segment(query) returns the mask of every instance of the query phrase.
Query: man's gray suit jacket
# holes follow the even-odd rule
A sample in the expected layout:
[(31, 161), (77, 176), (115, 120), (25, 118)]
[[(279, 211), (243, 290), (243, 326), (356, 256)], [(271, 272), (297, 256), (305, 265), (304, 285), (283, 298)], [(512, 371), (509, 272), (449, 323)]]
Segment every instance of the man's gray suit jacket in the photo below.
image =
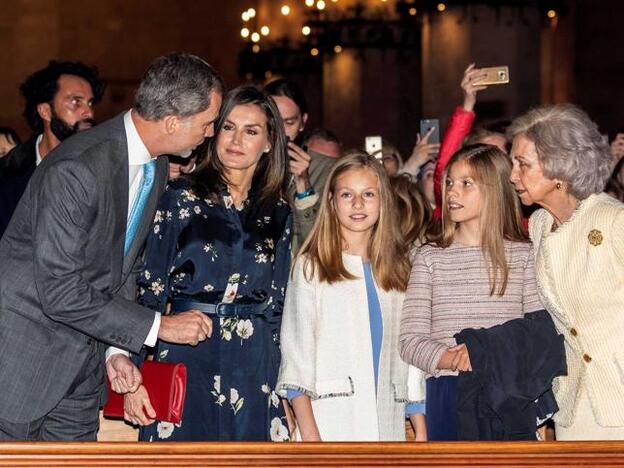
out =
[[(70, 390), (76, 376), (87, 360), (91, 346), (98, 345), (98, 357), (103, 362), (106, 345), (113, 345), (136, 353), (140, 351), (154, 321), (154, 312), (135, 303), (135, 265), (151, 224), (157, 203), (166, 183), (167, 158), (159, 157), (154, 185), (144, 211), (142, 221), (128, 254), (124, 257), (128, 204), (128, 152), (123, 114), (94, 128), (71, 137), (52, 151), (37, 168), (0, 243), (0, 389), (0, 418), (17, 423), (35, 421), (51, 411)], [(105, 392), (102, 372), (101, 395)]]

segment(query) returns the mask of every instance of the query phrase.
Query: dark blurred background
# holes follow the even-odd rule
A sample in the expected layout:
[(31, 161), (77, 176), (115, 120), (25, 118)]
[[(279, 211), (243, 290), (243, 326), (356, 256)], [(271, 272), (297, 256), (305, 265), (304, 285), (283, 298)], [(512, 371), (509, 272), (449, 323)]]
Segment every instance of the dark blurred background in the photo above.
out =
[(364, 135), (379, 133), (405, 151), (412, 147), (420, 118), (439, 118), (444, 124), (461, 98), (459, 83), (464, 68), (473, 61), (480, 66), (509, 65), (511, 84), (491, 88), (480, 95), (476, 111), (480, 120), (510, 118), (539, 103), (574, 102), (585, 108), (607, 134), (624, 125), (624, 54), (621, 50), (624, 40), (624, 1), (615, 0), (499, 0), (434, 2), (426, 0), (314, 0), (177, 0), (105, 0), (94, 2), (71, 0), (6, 0), (0, 18), (1, 68), (0, 125), (14, 126), (22, 137), (28, 137), (18, 85), (33, 71), (46, 65), (50, 59), (77, 60), (96, 65), (109, 87), (96, 113), (100, 122), (131, 106), (134, 89), (148, 63), (156, 56), (173, 51), (188, 51), (204, 57), (222, 73), (229, 88), (244, 82), (264, 83), (281, 75), (297, 79), (306, 91), (310, 109), (310, 126), (321, 125), (336, 132), (347, 147), (361, 146)]

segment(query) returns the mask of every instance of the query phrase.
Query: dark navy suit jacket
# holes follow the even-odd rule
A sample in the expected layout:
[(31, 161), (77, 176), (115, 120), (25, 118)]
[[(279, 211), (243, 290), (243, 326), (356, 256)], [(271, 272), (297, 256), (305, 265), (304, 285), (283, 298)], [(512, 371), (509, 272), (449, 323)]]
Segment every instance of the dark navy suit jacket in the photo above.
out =
[(459, 440), (532, 440), (536, 439), (537, 419), (542, 420), (558, 411), (552, 388), (553, 378), (567, 374), (566, 358), (562, 334), (558, 334), (549, 313), (545, 309), (527, 314), (522, 318), (509, 321), (503, 324), (486, 329), (466, 329), (455, 335), (458, 344), (464, 343), (468, 350), (473, 372), (460, 372), (457, 385), (457, 427)]

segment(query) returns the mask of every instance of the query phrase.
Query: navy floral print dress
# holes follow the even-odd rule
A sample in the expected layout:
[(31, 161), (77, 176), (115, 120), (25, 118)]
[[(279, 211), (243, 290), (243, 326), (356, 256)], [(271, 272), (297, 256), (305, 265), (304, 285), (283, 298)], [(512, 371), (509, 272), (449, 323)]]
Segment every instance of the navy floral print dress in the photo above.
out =
[(221, 192), (222, 204), (197, 197), (183, 178), (170, 183), (161, 199), (146, 247), (145, 268), (138, 280), (139, 303), (166, 314), (168, 302), (177, 297), (192, 297), (194, 301), (212, 304), (221, 303), (266, 304), (262, 315), (244, 318), (211, 316), (213, 324), (213, 335), (195, 347), (158, 342), (153, 358), (160, 361), (184, 362), (187, 367), (187, 392), (182, 423), (178, 424), (158, 421), (141, 429), (140, 439), (148, 441), (282, 441), (290, 439), (283, 407), (274, 390), (280, 363), (279, 334), (284, 296), (290, 268), (291, 214), (289, 205), (282, 200), (267, 207), (258, 207), (246, 200), (238, 210), (225, 189)]

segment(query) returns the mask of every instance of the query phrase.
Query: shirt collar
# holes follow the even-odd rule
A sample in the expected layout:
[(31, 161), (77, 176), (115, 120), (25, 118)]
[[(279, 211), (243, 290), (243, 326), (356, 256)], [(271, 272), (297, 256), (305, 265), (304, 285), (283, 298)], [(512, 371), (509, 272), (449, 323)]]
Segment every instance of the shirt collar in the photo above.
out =
[(36, 161), (36, 166), (38, 166), (42, 161), (42, 157), (39, 150), (39, 146), (42, 140), (43, 136), (43, 134), (41, 134), (37, 137), (35, 145)]
[(128, 110), (124, 116), (124, 124), (128, 147), (128, 165), (143, 165), (151, 161), (151, 155), (143, 142), (139, 134), (131, 117), (132, 110)]

